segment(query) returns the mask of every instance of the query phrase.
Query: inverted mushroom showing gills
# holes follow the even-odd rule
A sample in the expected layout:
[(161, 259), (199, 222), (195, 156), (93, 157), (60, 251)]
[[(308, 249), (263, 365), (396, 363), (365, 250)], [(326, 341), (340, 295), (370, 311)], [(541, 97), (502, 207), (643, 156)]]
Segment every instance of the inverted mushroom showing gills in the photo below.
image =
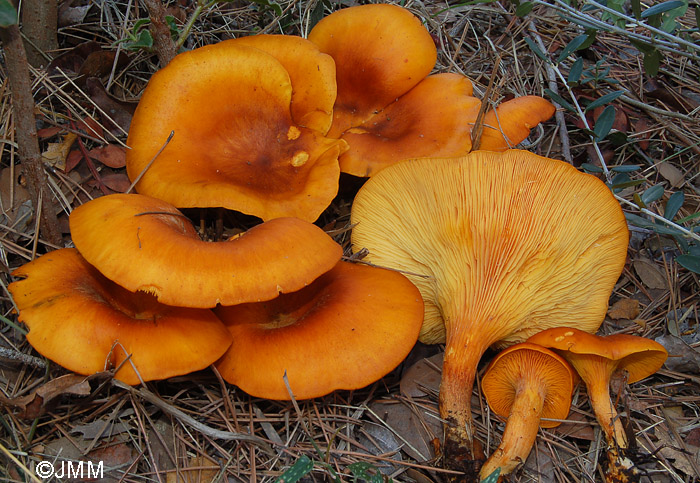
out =
[(624, 334), (616, 334), (603, 337), (587, 333), (573, 328), (561, 327), (547, 330), (530, 337), (529, 342), (551, 348), (556, 351), (570, 362), (586, 385), (591, 406), (608, 443), (608, 465), (606, 469), (606, 483), (619, 483), (639, 480), (640, 473), (626, 454), (629, 443), (626, 433), (610, 398), (610, 380), (616, 374), (625, 374), (627, 383), (635, 383), (657, 372), (666, 360), (668, 355), (666, 350), (661, 344), (646, 338)]
[[(316, 128), (319, 121), (310, 119), (328, 108), (328, 85), (319, 91), (317, 106), (306, 96), (294, 96), (290, 75), (280, 61), (265, 51), (231, 40), (199, 48), (179, 55), (167, 66), (153, 75), (142, 96), (132, 121), (127, 142), (127, 173), (132, 181), (142, 175), (136, 186), (139, 193), (162, 199), (180, 208), (199, 207), (224, 207), (268, 220), (277, 217), (297, 217), (310, 221), (316, 220), (337, 193), (339, 172), (338, 157), (347, 147), (344, 141), (325, 137), (320, 131), (301, 126), (292, 116), (293, 111)], [(159, 152), (172, 130), (174, 135), (171, 141)], [(327, 76), (320, 76), (319, 85), (323, 86)], [(328, 122), (320, 119), (321, 128)]]
[(494, 344), (507, 345), (523, 341), (539, 330), (576, 320), (578, 328), (594, 332), (604, 318), (610, 293), (624, 266), (628, 239), (627, 225), (621, 209), (607, 186), (593, 176), (581, 173), (566, 163), (515, 149), (503, 153), (475, 152), (461, 158), (408, 160), (381, 170), (362, 187), (354, 201), (351, 218), (353, 250), (369, 249), (368, 260), (378, 265), (403, 270), (422, 293), (426, 309), (421, 338), (424, 343), (446, 343), (440, 395), (440, 413), (446, 422), (445, 465), (477, 478), (479, 463), (472, 459), (480, 453), (471, 422), (470, 400), (477, 364), (486, 348)]
[(114, 377), (130, 385), (145, 381), (185, 374), (205, 368), (218, 359), (226, 350), (231, 342), (230, 334), (211, 310), (173, 307), (160, 304), (149, 294), (129, 292), (103, 276), (74, 249), (63, 249), (46, 254), (14, 271), (12, 276), (24, 278), (9, 285), (9, 289), (19, 310), (19, 319), (29, 327), (27, 339), (38, 352), (69, 370), (86, 375), (120, 367)]
[(242, 235), (223, 242), (206, 242), (201, 240), (191, 222), (174, 207), (163, 201), (143, 195), (114, 194), (95, 199), (73, 210), (69, 218), (72, 238), (76, 247), (87, 260), (108, 278), (131, 291), (141, 291), (153, 294), (160, 302), (177, 306), (211, 308), (219, 303), (228, 305), (272, 299), (281, 293), (299, 290), (333, 267), (342, 256), (342, 249), (332, 238), (315, 225), (297, 218), (278, 218), (253, 227)]
[(481, 381), (481, 387), (492, 412), (507, 420), (501, 443), (481, 468), (480, 479), (484, 479), (500, 468), (500, 477), (511, 473), (527, 459), (536, 438), (538, 427), (551, 428), (558, 426), (568, 416), (575, 379), (575, 373), (566, 361), (555, 353), (538, 345), (524, 342), (512, 346), (499, 353), (489, 365)]
[(340, 261), (337, 266), (304, 289), (266, 302), (216, 308), (215, 312), (227, 326), (235, 343), (216, 365), (223, 378), (254, 396), (272, 399), (306, 399), (325, 395), (337, 389), (358, 389), (378, 380), (396, 367), (406, 356), (416, 342), (423, 315), (423, 307), (420, 293), (413, 284), (397, 272)]

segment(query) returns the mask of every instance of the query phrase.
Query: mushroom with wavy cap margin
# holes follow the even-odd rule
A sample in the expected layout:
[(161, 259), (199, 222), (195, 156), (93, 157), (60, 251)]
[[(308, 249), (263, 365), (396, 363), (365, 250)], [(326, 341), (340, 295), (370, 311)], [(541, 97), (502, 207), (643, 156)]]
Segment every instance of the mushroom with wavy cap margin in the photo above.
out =
[(627, 435), (610, 398), (609, 386), (612, 376), (625, 373), (628, 384), (642, 380), (658, 371), (669, 356), (666, 350), (661, 344), (647, 338), (624, 334), (616, 334), (605, 336), (597, 336), (574, 328), (560, 327), (546, 330), (530, 337), (528, 342), (551, 348), (570, 362), (586, 385), (592, 409), (606, 437), (608, 445), (608, 463), (605, 472), (606, 481), (610, 483), (619, 483), (639, 480), (640, 473), (626, 453), (629, 443)]
[(519, 342), (548, 327), (569, 323), (575, 313), (578, 327), (594, 333), (604, 318), (610, 294), (624, 266), (628, 239), (627, 224), (621, 208), (605, 184), (593, 176), (581, 173), (566, 163), (515, 149), (501, 153), (478, 151), (461, 158), (407, 160), (381, 170), (362, 187), (355, 198), (351, 213), (353, 250), (369, 249), (368, 260), (378, 265), (403, 270), (422, 292), (426, 313), (420, 339), (427, 343), (446, 343), (440, 395), (440, 412), (446, 423), (445, 466), (465, 471), (473, 479), (478, 472), (478, 444), (473, 440), (470, 401), (477, 364), (486, 348), (494, 344), (507, 345)]
[[(134, 181), (146, 170), (136, 185), (139, 193), (162, 199), (179, 208), (204, 207), (225, 207), (267, 220), (278, 217), (296, 217), (314, 222), (337, 194), (339, 173), (338, 156), (348, 148), (345, 141), (325, 137), (321, 132), (301, 126), (292, 116), (294, 95), (290, 75), (279, 60), (265, 51), (229, 40), (178, 55), (165, 67), (152, 76), (143, 94), (133, 117), (127, 141), (127, 174)], [(328, 89), (319, 92), (316, 105), (312, 102), (302, 103), (304, 111), (313, 116), (327, 108)], [(148, 166), (172, 131), (175, 135), (146, 171)], [(319, 68), (323, 65), (320, 61), (312, 65)], [(297, 72), (294, 77), (305, 78)]]
[(83, 258), (76, 249), (61, 249), (46, 254), (14, 271), (12, 276), (24, 278), (10, 284), (8, 288), (19, 310), (19, 320), (29, 326), (27, 340), (41, 354), (69, 370), (86, 375), (117, 368), (114, 378), (132, 385), (145, 381), (181, 375), (205, 368), (217, 360), (228, 348), (231, 342), (231, 335), (211, 310), (175, 307), (159, 304), (151, 294), (130, 292), (106, 278)]
[(281, 293), (299, 290), (333, 267), (342, 257), (342, 248), (317, 226), (297, 218), (277, 218), (256, 226), (236, 238), (220, 242), (203, 242), (189, 220), (172, 205), (148, 196), (133, 194), (113, 194), (93, 200), (73, 210), (69, 218), (71, 233), (75, 246), (88, 261), (107, 277), (130, 291), (143, 291), (155, 295), (160, 302), (173, 306), (208, 308), (221, 304), (228, 305), (273, 299)]

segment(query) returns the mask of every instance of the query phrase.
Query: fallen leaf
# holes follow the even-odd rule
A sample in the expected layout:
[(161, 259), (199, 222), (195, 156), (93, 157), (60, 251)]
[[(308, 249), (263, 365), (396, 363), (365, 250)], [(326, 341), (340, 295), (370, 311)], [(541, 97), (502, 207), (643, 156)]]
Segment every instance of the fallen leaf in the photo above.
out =
[(44, 128), (37, 131), (37, 135), (39, 139), (44, 139), (52, 137), (59, 133), (63, 130), (61, 127), (56, 126), (52, 126), (50, 127)]
[(424, 396), (429, 393), (438, 394), (441, 378), (441, 370), (444, 353), (439, 353), (429, 358), (423, 359), (417, 362), (408, 369), (401, 378), (400, 387), (401, 394), (405, 396), (414, 398)]
[(637, 120), (634, 124), (634, 131), (637, 135), (635, 137), (637, 146), (644, 151), (648, 150), (649, 144), (649, 140), (651, 136), (650, 123), (643, 117)]
[(72, 428), (71, 433), (81, 433), (84, 440), (85, 439), (92, 440), (100, 438), (110, 438), (115, 435), (129, 431), (130, 426), (120, 421), (97, 419), (87, 424), (79, 425)]
[(87, 77), (101, 77), (109, 75), (112, 70), (116, 58), (117, 68), (124, 66), (128, 63), (128, 55), (123, 51), (119, 51), (119, 58), (116, 57), (117, 53), (116, 51), (99, 50), (90, 53), (85, 59), (83, 63), (80, 67), (78, 73)]
[(639, 315), (640, 311), (639, 300), (628, 298), (623, 298), (614, 303), (608, 310), (608, 315), (612, 320), (626, 319), (633, 320)]
[(88, 153), (90, 157), (102, 163), (103, 164), (112, 168), (123, 168), (126, 164), (126, 149), (121, 146), (110, 144), (97, 148), (91, 149)]
[(79, 150), (72, 150), (66, 158), (64, 172), (67, 173), (71, 172), (80, 162), (83, 158), (83, 153)]
[(669, 356), (663, 366), (672, 371), (684, 373), (695, 374), (700, 373), (700, 352), (687, 344), (681, 339), (670, 334), (666, 334), (656, 338), (655, 341), (661, 344), (667, 351)]
[(564, 437), (570, 438), (574, 438), (589, 441), (593, 441), (595, 438), (594, 428), (593, 427), (594, 421), (589, 420), (583, 415), (575, 411), (571, 411), (567, 417), (567, 421), (562, 423), (559, 427), (548, 430)]
[(10, 407), (20, 409), (19, 417), (25, 419), (34, 419), (42, 415), (46, 412), (48, 405), (59, 396), (66, 395), (88, 396), (91, 392), (90, 385), (85, 376), (74, 374), (68, 374), (49, 381), (35, 390), (32, 394), (16, 398), (6, 398), (0, 395), (0, 404)]
[(632, 262), (634, 270), (644, 285), (649, 288), (654, 289), (667, 289), (668, 287), (667, 280), (664, 272), (654, 263), (651, 260), (639, 258)]
[(166, 483), (212, 483), (220, 471), (220, 467), (213, 460), (200, 456), (191, 457), (186, 467), (180, 468), (176, 471), (172, 470), (167, 472)]
[(667, 428), (660, 426), (655, 426), (654, 433), (658, 439), (657, 447), (660, 448), (659, 452), (664, 458), (668, 460), (675, 469), (687, 475), (692, 476), (696, 476), (695, 468), (691, 462), (691, 458), (695, 461), (696, 465), (700, 465), (700, 448), (686, 444), (686, 446), (690, 454), (684, 452), (680, 446), (679, 442), (676, 441)]
[(104, 134), (102, 127), (91, 117), (86, 117), (76, 123), (76, 129), (82, 130), (88, 135), (94, 137), (102, 138)]
[(137, 103), (129, 103), (117, 100), (113, 98), (106, 92), (99, 79), (91, 77), (86, 80), (86, 88), (90, 97), (101, 110), (106, 113), (109, 117), (102, 120), (102, 125), (117, 127), (125, 133), (128, 133), (129, 127)]
[(100, 175), (100, 178), (102, 182), (106, 187), (115, 192), (120, 193), (125, 193), (131, 185), (130, 181), (125, 173), (108, 173)]
[(668, 180), (672, 187), (678, 187), (684, 183), (685, 179), (682, 171), (681, 171), (673, 165), (667, 162), (662, 162), (656, 165), (658, 171), (661, 176)]
[(69, 133), (64, 136), (61, 142), (55, 143), (49, 143), (47, 149), (42, 154), (42, 158), (43, 162), (57, 169), (65, 170), (67, 157), (70, 152), (70, 148), (78, 137), (75, 133)]
[(69, 51), (62, 54), (52, 60), (48, 67), (48, 72), (55, 75), (57, 70), (69, 73), (78, 73), (82, 64), (90, 53), (101, 50), (101, 47), (99, 43), (95, 41), (88, 41), (78, 45)]

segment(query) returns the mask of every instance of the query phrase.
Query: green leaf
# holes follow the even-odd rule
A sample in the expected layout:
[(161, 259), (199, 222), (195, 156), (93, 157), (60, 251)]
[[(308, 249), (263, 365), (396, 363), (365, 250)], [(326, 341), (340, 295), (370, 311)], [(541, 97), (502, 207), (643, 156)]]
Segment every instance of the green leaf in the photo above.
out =
[(585, 109), (585, 111), (588, 111), (609, 103), (623, 95), (625, 91), (621, 90), (619, 91), (615, 91), (604, 95), (590, 103)]
[(640, 169), (642, 167), (639, 165), (620, 165), (618, 166), (614, 166), (610, 167), (610, 170), (614, 172), (622, 173), (626, 173), (636, 171)]
[(676, 262), (683, 267), (691, 271), (696, 273), (700, 273), (700, 256), (688, 255), (680, 255), (676, 257)]
[(146, 18), (143, 18), (139, 19), (135, 22), (133, 27), (132, 30), (134, 34), (138, 34), (141, 29), (142, 29), (150, 23), (150, 19)]
[(643, 202), (647, 205), (655, 201), (658, 201), (663, 195), (665, 191), (663, 185), (658, 184), (651, 187), (643, 192), (641, 196)]
[(498, 480), (501, 472), (501, 468), (499, 467), (484, 479), (480, 482), (483, 483), (496, 483)]
[(311, 472), (313, 468), (313, 462), (307, 455), (302, 455), (294, 464), (275, 480), (276, 483), (296, 483), (297, 481)]
[(597, 141), (602, 141), (609, 133), (614, 123), (615, 119), (615, 110), (612, 105), (608, 105), (598, 117), (595, 122), (595, 125), (593, 130), (595, 137)]
[(646, 181), (642, 179), (638, 180), (633, 180), (621, 181), (615, 182), (614, 179), (611, 188), (614, 190), (620, 190), (629, 187), (637, 186), (644, 183)]
[(384, 479), (380, 472), (375, 466), (367, 462), (360, 461), (351, 464), (347, 466), (353, 475), (354, 479), (361, 479), (370, 483), (383, 483)]
[(323, 1), (318, 1), (313, 9), (310, 14), (309, 19), (309, 32), (324, 16), (324, 11), (325, 7)]
[(700, 29), (700, 6), (696, 6), (694, 10), (695, 10), (695, 18), (698, 29)]
[(646, 18), (672, 10), (687, 5), (687, 3), (681, 0), (670, 0), (665, 2), (657, 4), (647, 9), (641, 13), (641, 18)]
[(640, 0), (631, 0), (631, 5), (633, 13), (635, 19), (640, 20), (641, 18), (641, 5)]
[(578, 84), (580, 79), (583, 72), (583, 58), (578, 57), (572, 65), (566, 82), (570, 85)]
[(674, 193), (670, 196), (665, 208), (663, 217), (671, 221), (675, 217), (682, 206), (684, 202), (684, 193), (681, 191), (679, 191)]
[(556, 63), (560, 63), (565, 59), (572, 53), (580, 48), (587, 41), (589, 36), (587, 34), (583, 34), (578, 36), (573, 39), (566, 45), (557, 59)]
[(17, 11), (13, 5), (9, 0), (0, 0), (0, 27), (5, 28), (18, 23), (18, 16)]
[(674, 235), (684, 235), (683, 233), (676, 229), (672, 227), (654, 223), (646, 219), (634, 214), (629, 213), (625, 213), (626, 220), (632, 224), (639, 227), (649, 229), (659, 234)]
[(603, 173), (603, 169), (601, 167), (588, 163), (583, 163), (581, 166), (586, 172), (591, 173)]
[(565, 100), (559, 95), (555, 93), (551, 90), (545, 87), (544, 91), (553, 101), (568, 110), (574, 113), (578, 112), (571, 104)]
[(523, 2), (516, 8), (515, 15), (518, 17), (523, 17), (530, 13), (534, 7), (534, 3), (532, 2)]
[(685, 223), (689, 221), (694, 220), (697, 218), (700, 218), (700, 212), (698, 212), (691, 215), (685, 217), (679, 220), (677, 220), (677, 223)]
[(647, 74), (652, 77), (656, 76), (658, 74), (661, 62), (661, 53), (658, 49), (654, 48), (654, 50), (648, 53), (644, 53), (643, 58), (643, 63), (644, 69)]
[(535, 43), (535, 42), (531, 40), (532, 39), (526, 37), (525, 40), (528, 45), (533, 52), (541, 59), (547, 62), (549, 62), (548, 58)]
[(125, 44), (125, 48), (132, 50), (136, 50), (143, 49), (148, 50), (152, 48), (153, 44), (153, 38), (149, 30), (145, 29), (139, 33), (138, 37), (135, 41)]
[(267, 0), (249, 0), (253, 3), (260, 5), (264, 7), (270, 8), (274, 11), (276, 15), (281, 16), (283, 11), (280, 5), (273, 1)]

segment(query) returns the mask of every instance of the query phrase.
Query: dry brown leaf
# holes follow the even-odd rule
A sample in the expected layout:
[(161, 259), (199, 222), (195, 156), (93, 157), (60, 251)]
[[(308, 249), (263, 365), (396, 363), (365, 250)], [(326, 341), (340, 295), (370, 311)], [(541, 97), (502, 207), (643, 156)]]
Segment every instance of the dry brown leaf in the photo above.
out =
[(608, 310), (608, 316), (613, 320), (626, 319), (633, 320), (640, 314), (640, 305), (638, 300), (629, 298), (623, 298), (614, 303)]
[(654, 263), (647, 259), (640, 259), (633, 260), (633, 266), (636, 273), (642, 282), (647, 288), (654, 289), (667, 289), (668, 287), (667, 279), (664, 272)]
[(65, 170), (67, 157), (70, 152), (70, 148), (77, 138), (78, 136), (73, 133), (69, 133), (64, 136), (61, 142), (55, 143), (49, 143), (47, 149), (42, 154), (42, 160), (47, 164), (53, 167), (61, 170)]
[(572, 411), (567, 417), (567, 422), (562, 423), (560, 426), (549, 430), (564, 437), (580, 439), (588, 441), (592, 441), (595, 439), (595, 435), (593, 427), (593, 422), (589, 420), (584, 416), (578, 412)]
[(439, 353), (429, 358), (423, 359), (411, 366), (404, 374), (400, 383), (400, 390), (403, 395), (409, 397), (421, 397), (427, 395), (428, 392), (435, 393), (439, 392), (441, 376), (440, 368), (442, 367), (443, 353)]
[(115, 192), (120, 193), (124, 193), (129, 187), (131, 183), (125, 173), (107, 173), (100, 176), (102, 183), (108, 188)]
[(682, 171), (677, 168), (673, 165), (667, 162), (662, 162), (656, 165), (658, 171), (661, 176), (668, 180), (672, 188), (673, 187), (678, 187), (682, 185), (685, 180), (685, 178)]
[(181, 468), (176, 471), (172, 470), (167, 472), (167, 483), (209, 483), (213, 482), (220, 470), (220, 466), (212, 460), (201, 456), (191, 457), (186, 468)]
[(654, 428), (654, 433), (658, 439), (657, 447), (660, 447), (659, 453), (670, 462), (675, 469), (689, 476), (696, 476), (696, 472), (694, 467), (690, 460), (691, 458), (695, 460), (696, 464), (700, 466), (700, 448), (686, 444), (687, 449), (691, 454), (685, 453), (666, 427), (662, 426), (658, 426)]
[[(99, 79), (93, 77), (86, 79), (86, 88), (90, 97), (102, 111), (108, 113), (110, 117), (124, 132), (128, 132), (131, 121), (136, 105), (135, 103), (129, 103), (116, 100), (109, 95), (102, 85)], [(102, 124), (108, 126), (113, 125), (109, 118), (102, 119)]]
[(88, 153), (90, 157), (111, 168), (123, 168), (126, 164), (126, 149), (120, 146), (111, 144), (106, 145), (98, 148), (91, 149)]
[(91, 391), (89, 382), (87, 380), (86, 376), (74, 374), (66, 374), (50, 381), (41, 386), (29, 395), (16, 398), (7, 398), (0, 396), (0, 404), (10, 407), (20, 409), (19, 417), (25, 419), (34, 419), (42, 415), (46, 412), (48, 405), (59, 396), (66, 395), (88, 396)]

